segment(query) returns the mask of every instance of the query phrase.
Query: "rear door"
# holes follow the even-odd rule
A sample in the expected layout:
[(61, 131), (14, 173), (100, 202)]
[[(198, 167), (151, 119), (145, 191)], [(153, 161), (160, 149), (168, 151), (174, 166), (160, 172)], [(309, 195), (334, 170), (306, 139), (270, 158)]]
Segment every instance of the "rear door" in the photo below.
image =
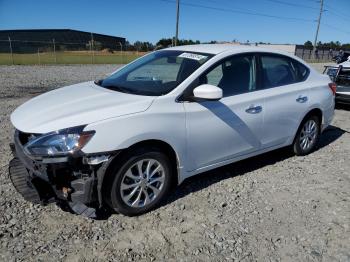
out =
[(264, 135), (262, 139), (262, 147), (266, 148), (284, 144), (292, 138), (299, 127), (300, 121), (306, 113), (309, 107), (309, 89), (308, 85), (305, 81), (309, 73), (309, 69), (297, 61), (286, 56), (273, 54), (264, 53), (260, 55), (261, 85), (265, 92), (264, 125), (263, 131)]

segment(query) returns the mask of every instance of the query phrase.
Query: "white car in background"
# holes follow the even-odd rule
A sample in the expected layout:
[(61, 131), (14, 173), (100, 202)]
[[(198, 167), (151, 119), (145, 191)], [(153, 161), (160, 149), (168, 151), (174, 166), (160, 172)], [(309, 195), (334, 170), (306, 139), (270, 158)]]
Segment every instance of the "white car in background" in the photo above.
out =
[(36, 203), (58, 202), (67, 206), (75, 213), (93, 217), (97, 216), (97, 211), (107, 207), (112, 210), (129, 216), (142, 214), (156, 207), (170, 191), (171, 186), (180, 184), (186, 178), (221, 166), (289, 145), (297, 155), (305, 155), (314, 150), (322, 131), (330, 124), (333, 117), (335, 88), (328, 76), (319, 74), (300, 59), (286, 53), (253, 47), (222, 45), (196, 45), (169, 48), (151, 53), (121, 68), (105, 79), (97, 81), (78, 84), (58, 89), (36, 97), (18, 107), (10, 117), (16, 130), (12, 146), (14, 157), (10, 164), (10, 176), (15, 187), (26, 199)]

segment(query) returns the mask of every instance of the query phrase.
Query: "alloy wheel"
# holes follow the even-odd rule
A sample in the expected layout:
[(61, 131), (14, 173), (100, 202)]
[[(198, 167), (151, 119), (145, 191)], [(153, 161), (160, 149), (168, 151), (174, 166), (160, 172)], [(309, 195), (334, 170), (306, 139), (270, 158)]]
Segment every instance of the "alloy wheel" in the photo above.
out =
[(300, 140), (299, 138), (300, 148), (304, 151), (306, 151), (310, 149), (315, 143), (317, 138), (318, 130), (318, 126), (315, 120), (311, 119), (306, 122), (305, 123), (300, 133)]
[(121, 197), (124, 203), (131, 207), (138, 208), (144, 207), (148, 205), (154, 201), (160, 193), (163, 187), (165, 179), (164, 168), (161, 163), (154, 159), (142, 159), (137, 162), (130, 167), (124, 174), (120, 186), (120, 191)]

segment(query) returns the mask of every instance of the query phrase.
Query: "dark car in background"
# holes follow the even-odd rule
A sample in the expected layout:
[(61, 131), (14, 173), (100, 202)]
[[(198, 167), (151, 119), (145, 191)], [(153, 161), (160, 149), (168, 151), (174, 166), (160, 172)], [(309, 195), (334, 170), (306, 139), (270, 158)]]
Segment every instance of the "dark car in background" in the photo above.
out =
[(325, 68), (324, 73), (329, 75), (333, 82), (337, 85), (336, 89), (336, 93), (335, 100), (337, 104), (345, 104), (350, 105), (350, 60), (347, 61), (335, 66), (325, 66)]
[(342, 63), (346, 61), (347, 61), (350, 56), (350, 52), (340, 52), (340, 53), (333, 57), (332, 60), (336, 62), (338, 64)]

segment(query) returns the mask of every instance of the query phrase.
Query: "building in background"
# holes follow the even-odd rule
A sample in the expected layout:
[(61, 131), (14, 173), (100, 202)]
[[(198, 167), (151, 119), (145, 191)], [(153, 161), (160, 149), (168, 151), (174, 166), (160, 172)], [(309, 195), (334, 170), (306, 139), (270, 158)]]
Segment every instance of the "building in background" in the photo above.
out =
[(126, 38), (100, 34), (69, 29), (30, 29), (26, 30), (0, 30), (0, 52), (9, 52), (10, 47), (14, 53), (31, 53), (41, 51), (45, 52), (45, 49), (51, 49), (54, 47), (58, 51), (64, 51), (85, 50), (91, 48), (95, 50), (102, 50), (106, 49), (113, 50), (119, 50), (125, 46)]

